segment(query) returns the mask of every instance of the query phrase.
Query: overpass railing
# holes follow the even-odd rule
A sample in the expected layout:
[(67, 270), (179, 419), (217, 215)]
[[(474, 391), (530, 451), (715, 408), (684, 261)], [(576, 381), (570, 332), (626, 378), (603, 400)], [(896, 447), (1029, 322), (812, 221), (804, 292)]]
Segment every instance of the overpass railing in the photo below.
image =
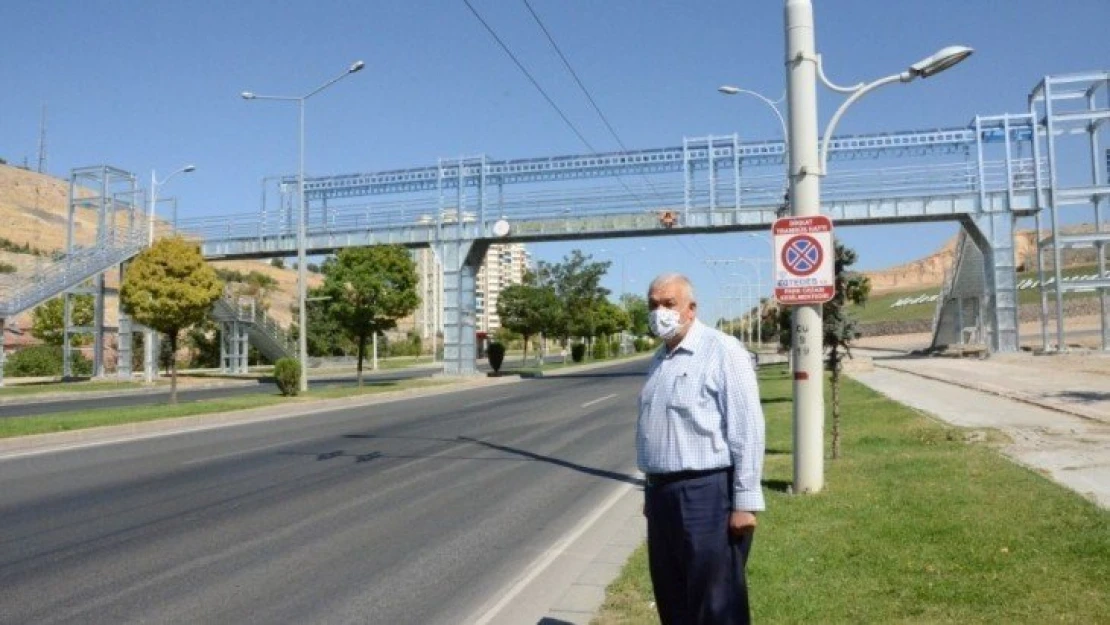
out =
[[(513, 221), (543, 220), (600, 215), (636, 214), (646, 211), (672, 210), (692, 212), (736, 207), (762, 210), (782, 204), (785, 185), (783, 174), (741, 177), (738, 189), (732, 177), (722, 176), (713, 183), (692, 188), (684, 181), (649, 181), (628, 176), (618, 184), (596, 184), (581, 186), (492, 193), (462, 203), (461, 214), (455, 197), (448, 201), (433, 193), (398, 200), (394, 196), (364, 203), (310, 207), (306, 229), (309, 235), (362, 231), (379, 231), (423, 225), (472, 223), (484, 216), (486, 222), (502, 219)], [(982, 191), (1029, 191), (1037, 188), (1032, 159), (1012, 159), (1008, 165), (1006, 161), (987, 161), (980, 166), (977, 162), (952, 163), (841, 170), (822, 180), (822, 200), (826, 202), (974, 196)], [(179, 230), (206, 241), (288, 237), (292, 243), (296, 234), (295, 225), (286, 213), (261, 217), (256, 212), (179, 221)], [(1047, 172), (1042, 161), (1042, 178)]]

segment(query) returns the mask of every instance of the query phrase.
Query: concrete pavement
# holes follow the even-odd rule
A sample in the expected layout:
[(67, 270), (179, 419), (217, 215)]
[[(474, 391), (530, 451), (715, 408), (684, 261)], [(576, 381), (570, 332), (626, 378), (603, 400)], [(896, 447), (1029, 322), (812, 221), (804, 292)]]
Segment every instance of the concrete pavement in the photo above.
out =
[(852, 372), (848, 375), (896, 401), (928, 413), (945, 422), (965, 428), (991, 428), (1005, 433), (1011, 441), (1000, 448), (1003, 454), (1098, 503), (1101, 507), (1110, 507), (1110, 354), (1083, 352), (1036, 356), (1029, 353), (995, 355), (985, 360), (915, 356), (895, 350), (856, 349), (854, 353), (872, 358), (873, 369)]

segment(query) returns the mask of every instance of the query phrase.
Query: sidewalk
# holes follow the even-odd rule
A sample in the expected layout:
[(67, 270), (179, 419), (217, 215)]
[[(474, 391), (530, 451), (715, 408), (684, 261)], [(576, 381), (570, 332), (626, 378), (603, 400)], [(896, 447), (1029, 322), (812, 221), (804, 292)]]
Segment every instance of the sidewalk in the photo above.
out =
[(1000, 448), (1003, 454), (1106, 507), (1110, 507), (1110, 355), (1099, 353), (1071, 353), (1035, 356), (1027, 353), (993, 355), (985, 360), (914, 356), (892, 349), (878, 350), (862, 348), (852, 351), (855, 355), (872, 357), (873, 371), (864, 367), (848, 375), (896, 401), (931, 414), (944, 421), (964, 428), (989, 428), (1003, 432), (1011, 441)]

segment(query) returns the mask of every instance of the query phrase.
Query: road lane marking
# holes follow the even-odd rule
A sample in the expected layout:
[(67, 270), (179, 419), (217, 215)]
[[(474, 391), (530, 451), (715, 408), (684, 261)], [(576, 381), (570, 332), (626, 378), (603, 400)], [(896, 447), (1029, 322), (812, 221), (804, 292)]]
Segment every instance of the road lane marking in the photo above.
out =
[(487, 625), (535, 579), (601, 518), (607, 513), (630, 491), (637, 486), (629, 483), (625, 483), (618, 487), (594, 512), (584, 519), (568, 534), (525, 569), (525, 573), (501, 598), (497, 603), (472, 622), (475, 625)]
[(585, 408), (604, 401), (614, 398), (619, 395), (615, 393), (581, 404), (580, 407)]

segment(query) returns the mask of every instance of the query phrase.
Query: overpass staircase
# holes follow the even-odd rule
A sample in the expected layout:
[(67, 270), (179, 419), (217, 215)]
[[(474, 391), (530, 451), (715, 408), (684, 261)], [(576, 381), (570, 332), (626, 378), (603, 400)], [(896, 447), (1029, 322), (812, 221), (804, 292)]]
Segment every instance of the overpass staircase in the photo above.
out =
[(291, 334), (283, 329), (273, 318), (266, 314), (255, 298), (236, 293), (232, 287), (225, 287), (224, 295), (212, 306), (211, 318), (220, 324), (221, 344), (220, 366), (223, 371), (229, 373), (246, 373), (248, 364), (248, 345), (253, 345), (264, 357), (273, 362), (281, 358), (297, 358), (297, 345)]

